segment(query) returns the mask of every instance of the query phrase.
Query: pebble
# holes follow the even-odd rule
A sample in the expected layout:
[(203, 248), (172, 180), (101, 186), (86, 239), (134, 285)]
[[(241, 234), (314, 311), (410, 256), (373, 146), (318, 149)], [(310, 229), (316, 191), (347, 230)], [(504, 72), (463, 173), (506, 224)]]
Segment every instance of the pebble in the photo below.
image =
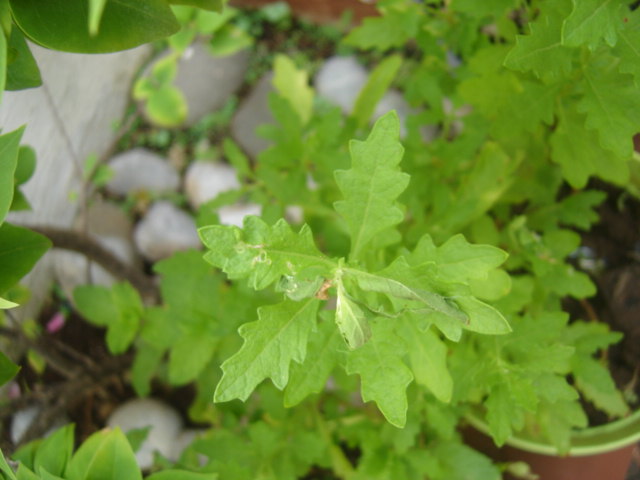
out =
[(215, 57), (209, 53), (205, 44), (198, 42), (187, 48), (179, 60), (174, 84), (183, 92), (189, 109), (185, 125), (191, 126), (207, 114), (223, 107), (231, 95), (237, 91), (243, 83), (249, 61), (249, 50), (244, 50), (228, 56)]
[(152, 205), (144, 217), (136, 226), (134, 233), (134, 242), (139, 252), (147, 259), (151, 261), (157, 261), (167, 257), (178, 251), (194, 248), (199, 248), (201, 245), (193, 218), (168, 201), (158, 201)]
[[(17, 411), (13, 416), (10, 429), (10, 438), (13, 444), (17, 445), (30, 427), (42, 409), (38, 406), (33, 405)], [(53, 426), (47, 431), (43, 437), (47, 437), (68, 422), (66, 416), (57, 418), (53, 423)]]
[(373, 115), (373, 120), (377, 119), (386, 113), (392, 110), (395, 110), (398, 116), (400, 123), (400, 136), (401, 138), (405, 137), (407, 132), (406, 123), (407, 116), (413, 111), (403, 96), (402, 93), (397, 90), (389, 90), (383, 97), (377, 105)]
[(151, 151), (141, 148), (136, 148), (118, 155), (109, 162), (109, 166), (113, 172), (113, 176), (106, 185), (107, 190), (115, 194), (125, 196), (129, 194), (144, 191), (156, 193), (166, 193), (178, 191), (180, 181), (178, 172), (168, 161)]
[(113, 428), (117, 426), (124, 432), (147, 427), (151, 427), (145, 440), (136, 454), (136, 459), (141, 469), (146, 469), (151, 467), (153, 463), (153, 452), (157, 451), (165, 457), (170, 458), (175, 456), (175, 443), (183, 428), (183, 422), (181, 416), (174, 408), (163, 402), (150, 398), (140, 398), (126, 402), (115, 409), (107, 419), (107, 426)]
[(218, 216), (221, 225), (234, 225), (242, 229), (244, 217), (251, 215), (260, 216), (262, 209), (261, 205), (250, 203), (245, 204), (238, 204), (222, 206), (218, 210)]
[(250, 93), (241, 104), (233, 118), (231, 124), (231, 131), (234, 138), (245, 152), (252, 157), (255, 158), (270, 145), (269, 141), (256, 135), (256, 128), (261, 125), (274, 123), (274, 119), (269, 109), (268, 102), (268, 94), (274, 90), (272, 83), (273, 73), (268, 73), (262, 77), (252, 89)]
[(315, 87), (318, 95), (322, 97), (341, 108), (344, 113), (348, 114), (352, 112), (355, 102), (361, 90), (367, 82), (368, 76), (367, 70), (360, 64), (354, 56), (335, 56), (328, 59), (320, 69), (315, 78)]
[(224, 191), (232, 190), (240, 188), (235, 169), (231, 166), (227, 164), (219, 162), (195, 161), (189, 167), (185, 175), (185, 192), (192, 207), (196, 209), (205, 202), (214, 198)]

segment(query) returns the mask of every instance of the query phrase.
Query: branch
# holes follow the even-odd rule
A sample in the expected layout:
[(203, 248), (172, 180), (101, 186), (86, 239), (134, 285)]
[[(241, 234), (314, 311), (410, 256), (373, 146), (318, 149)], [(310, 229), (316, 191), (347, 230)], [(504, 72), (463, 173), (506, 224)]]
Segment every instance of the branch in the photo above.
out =
[(76, 231), (52, 227), (30, 226), (29, 228), (49, 238), (53, 242), (53, 247), (77, 252), (82, 254), (102, 267), (114, 276), (120, 279), (129, 281), (140, 293), (146, 303), (158, 303), (160, 297), (158, 288), (152, 278), (146, 275), (141, 271), (126, 264), (90, 236)]

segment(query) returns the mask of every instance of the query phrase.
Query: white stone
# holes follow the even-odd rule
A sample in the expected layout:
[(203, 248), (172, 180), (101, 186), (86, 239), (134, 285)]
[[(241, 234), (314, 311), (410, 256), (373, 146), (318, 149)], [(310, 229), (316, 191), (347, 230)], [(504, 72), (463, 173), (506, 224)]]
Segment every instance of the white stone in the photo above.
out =
[(121, 405), (113, 411), (107, 420), (107, 426), (112, 428), (119, 427), (124, 432), (147, 427), (151, 427), (145, 440), (136, 454), (136, 459), (141, 469), (145, 469), (151, 467), (153, 463), (153, 452), (157, 451), (165, 457), (174, 456), (174, 445), (183, 427), (183, 422), (181, 417), (175, 409), (161, 401), (150, 398), (142, 398), (129, 401)]
[(19, 443), (19, 442), (33, 422), (40, 411), (40, 408), (36, 406), (31, 406), (16, 412), (12, 419), (10, 433), (10, 438), (14, 445)]
[[(17, 411), (12, 418), (10, 430), (10, 438), (13, 444), (16, 445), (20, 442), (24, 435), (33, 423), (38, 415), (41, 411), (41, 407), (33, 405)], [(45, 438), (68, 422), (67, 416), (61, 416), (63, 417), (56, 418), (52, 426), (44, 435)]]
[(243, 101), (234, 116), (231, 123), (231, 131), (233, 136), (236, 141), (247, 154), (254, 158), (271, 144), (269, 141), (256, 135), (256, 130), (260, 125), (267, 124), (272, 124), (274, 121), (268, 106), (268, 94), (273, 91), (272, 81), (273, 73), (268, 73), (259, 80), (250, 93)]
[(193, 248), (199, 248), (201, 244), (197, 232), (196, 225), (192, 217), (168, 201), (160, 201), (153, 204), (144, 217), (136, 226), (134, 233), (134, 242), (140, 253), (150, 261), (156, 261), (165, 258), (178, 251)]
[(235, 169), (230, 165), (219, 162), (195, 161), (189, 167), (185, 175), (185, 192), (192, 207), (197, 208), (205, 202), (214, 198), (224, 191), (236, 189), (240, 187)]
[(340, 107), (346, 115), (352, 112), (355, 102), (361, 90), (367, 82), (368, 76), (367, 70), (360, 64), (354, 56), (334, 56), (327, 60), (318, 72), (315, 78), (315, 86), (318, 94), (332, 103)]
[(243, 82), (248, 66), (249, 50), (244, 50), (229, 56), (215, 57), (208, 52), (206, 44), (196, 43), (186, 49), (179, 61), (174, 84), (184, 93), (188, 108), (188, 114), (185, 125), (193, 125), (205, 115), (223, 107), (233, 93), (239, 89)]
[(298, 224), (303, 222), (304, 218), (304, 210), (299, 206), (294, 205), (286, 207), (285, 212), (285, 216), (286, 220), (290, 223)]
[(175, 168), (165, 159), (151, 151), (141, 148), (137, 148), (122, 153), (113, 158), (108, 164), (114, 174), (107, 184), (107, 189), (113, 193), (124, 196), (133, 193), (144, 191), (156, 193), (163, 193), (174, 192), (178, 190), (180, 181), (178, 173)]
[(391, 110), (395, 110), (398, 116), (400, 123), (400, 136), (405, 137), (407, 132), (406, 127), (406, 121), (407, 117), (412, 111), (408, 103), (403, 96), (402, 93), (396, 90), (389, 90), (378, 103), (374, 111), (373, 118), (375, 120)]
[(262, 209), (261, 205), (249, 203), (247, 204), (237, 204), (224, 206), (218, 209), (218, 213), (220, 224), (225, 225), (234, 225), (242, 228), (244, 217), (251, 215), (260, 216)]

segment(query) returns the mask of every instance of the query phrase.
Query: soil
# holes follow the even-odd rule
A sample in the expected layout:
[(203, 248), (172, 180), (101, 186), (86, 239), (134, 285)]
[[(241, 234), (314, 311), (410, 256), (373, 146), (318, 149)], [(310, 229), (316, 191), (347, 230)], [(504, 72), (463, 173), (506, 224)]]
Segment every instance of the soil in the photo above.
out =
[[(636, 408), (640, 405), (640, 201), (625, 192), (600, 182), (592, 182), (592, 188), (604, 191), (608, 194), (608, 200), (597, 209), (601, 221), (588, 232), (581, 232), (583, 245), (590, 249), (592, 256), (583, 267), (599, 288), (596, 297), (580, 301), (567, 300), (565, 308), (576, 318), (607, 323), (613, 331), (624, 333), (623, 340), (610, 348), (607, 354), (611, 373), (618, 387), (625, 393), (630, 404)], [(597, 425), (607, 421), (603, 414), (592, 408), (587, 408), (592, 424)]]

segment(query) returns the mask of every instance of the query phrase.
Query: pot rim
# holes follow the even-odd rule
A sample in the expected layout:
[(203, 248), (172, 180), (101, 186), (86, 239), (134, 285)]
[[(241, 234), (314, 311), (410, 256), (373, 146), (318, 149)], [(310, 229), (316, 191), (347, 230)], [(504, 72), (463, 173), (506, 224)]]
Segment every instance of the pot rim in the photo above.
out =
[[(568, 452), (561, 456), (586, 456), (604, 453), (628, 447), (640, 441), (640, 409), (625, 417), (598, 427), (592, 427), (577, 431), (571, 435), (571, 446)], [(524, 433), (520, 432), (510, 437), (506, 442), (507, 445), (535, 453), (553, 456), (559, 456), (558, 452), (556, 447), (539, 439), (529, 436)], [(488, 425), (475, 414), (469, 414), (465, 417), (473, 427), (490, 436)]]

